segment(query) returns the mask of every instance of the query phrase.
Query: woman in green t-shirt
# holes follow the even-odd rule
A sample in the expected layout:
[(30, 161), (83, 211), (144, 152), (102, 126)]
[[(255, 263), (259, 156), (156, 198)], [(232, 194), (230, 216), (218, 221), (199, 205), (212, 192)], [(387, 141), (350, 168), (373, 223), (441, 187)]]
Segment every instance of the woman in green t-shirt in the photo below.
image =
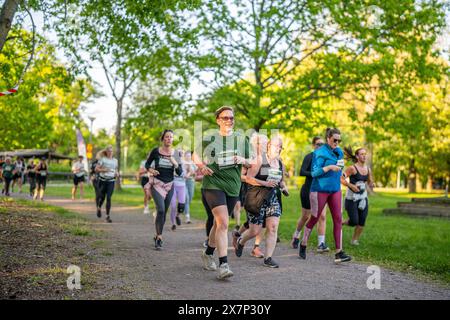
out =
[(2, 176), (5, 182), (5, 194), (6, 196), (10, 196), (10, 194), (9, 189), (14, 176), (16, 172), (15, 164), (13, 164), (10, 157), (6, 157), (5, 161), (2, 166)]
[[(202, 196), (204, 200), (205, 209), (213, 213), (214, 219), (214, 223), (209, 235), (208, 245), (206, 251), (202, 255), (202, 260), (204, 265), (204, 269), (213, 271), (218, 269), (218, 279), (224, 279), (233, 276), (233, 272), (230, 269), (227, 260), (228, 236), (229, 212), (232, 212), (239, 198), (239, 194), (241, 186), (241, 172), (242, 166), (250, 167), (249, 158), (249, 144), (248, 140), (245, 136), (234, 131), (234, 113), (232, 108), (228, 106), (223, 106), (215, 112), (216, 119), (219, 129), (205, 138), (208, 140), (204, 142), (203, 162), (197, 152), (194, 153), (194, 161), (204, 176), (202, 186)], [(219, 259), (219, 268), (217, 268), (213, 255), (214, 251), (217, 246)]]

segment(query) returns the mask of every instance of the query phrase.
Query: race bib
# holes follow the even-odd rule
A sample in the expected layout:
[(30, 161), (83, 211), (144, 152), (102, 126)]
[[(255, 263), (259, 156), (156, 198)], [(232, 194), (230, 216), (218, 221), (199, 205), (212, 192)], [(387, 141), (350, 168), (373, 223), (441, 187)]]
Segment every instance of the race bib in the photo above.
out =
[(340, 167), (342, 169), (343, 169), (345, 165), (344, 163), (344, 159), (340, 159), (339, 161), (338, 159), (336, 165)]
[(165, 158), (160, 158), (159, 161), (159, 167), (164, 168), (173, 168), (173, 165), (171, 161), (169, 160), (171, 159)]
[(281, 170), (277, 169), (275, 169), (269, 168), (268, 172), (268, 176), (267, 180), (269, 181), (269, 180), (277, 182), (280, 182), (282, 179), (282, 174)]
[(219, 169), (224, 169), (236, 167), (235, 160), (234, 158), (236, 153), (234, 150), (229, 150), (227, 151), (223, 151), (218, 154), (218, 163)]
[(45, 171), (43, 171), (41, 172), (40, 173), (41, 176), (46, 176), (47, 174), (47, 172)]

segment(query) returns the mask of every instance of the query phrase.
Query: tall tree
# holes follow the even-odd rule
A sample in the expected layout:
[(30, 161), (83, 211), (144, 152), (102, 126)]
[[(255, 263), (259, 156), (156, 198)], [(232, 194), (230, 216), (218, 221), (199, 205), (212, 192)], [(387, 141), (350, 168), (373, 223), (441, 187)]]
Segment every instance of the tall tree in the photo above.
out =
[[(199, 35), (199, 41), (191, 60), (203, 71), (210, 72), (212, 81), (204, 83), (209, 86), (215, 85), (217, 90), (227, 90), (223, 100), (213, 99), (217, 103), (229, 102), (235, 105), (236, 109), (247, 118), (252, 127), (259, 129), (264, 125), (279, 126), (283, 124), (276, 116), (281, 115), (283, 119), (294, 119), (293, 125), (303, 125), (302, 120), (314, 113), (312, 102), (328, 97), (340, 97), (346, 91), (365, 93), (370, 88), (374, 77), (390, 78), (391, 82), (403, 76), (401, 72), (395, 72), (398, 51), (406, 52), (405, 57), (410, 73), (420, 77), (427, 76), (430, 70), (430, 62), (425, 59), (433, 51), (432, 44), (444, 25), (445, 5), (435, 0), (421, 1), (419, 5), (413, 0), (399, 2), (394, 0), (366, 2), (361, 1), (257, 0), (244, 1), (232, 0), (206, 1), (196, 16), (195, 30)], [(209, 110), (218, 106), (213, 103), (209, 103)]]

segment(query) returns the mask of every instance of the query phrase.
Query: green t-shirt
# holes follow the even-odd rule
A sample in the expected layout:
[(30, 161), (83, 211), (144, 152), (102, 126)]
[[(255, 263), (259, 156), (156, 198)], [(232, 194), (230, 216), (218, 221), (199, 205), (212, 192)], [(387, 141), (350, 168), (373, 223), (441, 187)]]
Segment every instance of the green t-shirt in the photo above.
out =
[(8, 178), (12, 178), (13, 176), (13, 171), (15, 170), (15, 166), (14, 164), (10, 164), (4, 163), (2, 167), (3, 167), (3, 177)]
[(240, 156), (249, 159), (249, 139), (242, 134), (235, 132), (229, 136), (222, 136), (217, 132), (204, 138), (203, 143), (203, 159), (207, 161), (207, 166), (213, 170), (214, 172), (212, 176), (204, 176), (202, 187), (204, 189), (212, 189), (224, 191), (228, 196), (235, 197), (239, 196), (241, 185), (241, 171), (242, 165), (234, 164), (234, 156)]

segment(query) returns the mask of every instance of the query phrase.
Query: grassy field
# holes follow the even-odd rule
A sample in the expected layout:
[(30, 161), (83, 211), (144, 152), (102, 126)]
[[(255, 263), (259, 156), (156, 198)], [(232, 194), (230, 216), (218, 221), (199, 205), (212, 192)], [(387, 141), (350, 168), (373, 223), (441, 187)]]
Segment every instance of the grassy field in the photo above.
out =
[[(343, 234), (344, 249), (357, 261), (385, 266), (398, 270), (410, 272), (426, 278), (430, 278), (450, 284), (450, 221), (442, 218), (418, 217), (405, 216), (401, 215), (390, 216), (381, 214), (383, 209), (396, 207), (396, 201), (408, 201), (413, 197), (431, 197), (442, 196), (442, 194), (434, 194), (420, 193), (412, 195), (402, 192), (384, 192), (378, 192), (369, 199), (370, 209), (364, 232), (360, 241), (360, 246), (354, 247), (349, 245), (354, 228), (344, 227)], [(291, 188), (291, 196), (282, 198), (284, 210), (279, 229), (280, 238), (286, 243), (290, 240), (300, 213), (299, 191)], [(114, 203), (142, 206), (142, 192), (140, 188), (127, 188), (120, 192), (116, 192), (113, 196)], [(192, 218), (205, 219), (205, 214), (200, 198), (199, 186), (197, 186), (191, 212)], [(47, 195), (70, 197), (70, 186), (48, 186)], [(330, 248), (334, 248), (331, 216), (327, 214), (327, 242)], [(310, 244), (310, 251), (316, 244), (317, 234), (314, 229)], [(88, 187), (86, 191), (86, 197), (93, 199), (94, 195), (92, 188)]]

